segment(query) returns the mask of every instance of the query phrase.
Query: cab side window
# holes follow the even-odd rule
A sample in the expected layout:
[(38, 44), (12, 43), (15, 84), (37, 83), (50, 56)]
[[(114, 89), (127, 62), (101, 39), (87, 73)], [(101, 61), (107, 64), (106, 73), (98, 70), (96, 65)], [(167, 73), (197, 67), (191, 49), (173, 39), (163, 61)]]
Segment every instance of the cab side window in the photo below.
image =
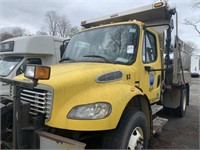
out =
[(40, 58), (30, 58), (26, 59), (23, 63), (18, 69), (16, 73), (16, 75), (20, 75), (20, 74), (24, 73), (25, 69), (27, 64), (42, 65), (42, 62)]
[(156, 40), (155, 35), (154, 35), (151, 33), (147, 31), (145, 34), (143, 44), (142, 58), (144, 63), (148, 63), (155, 62), (157, 58), (157, 53)]

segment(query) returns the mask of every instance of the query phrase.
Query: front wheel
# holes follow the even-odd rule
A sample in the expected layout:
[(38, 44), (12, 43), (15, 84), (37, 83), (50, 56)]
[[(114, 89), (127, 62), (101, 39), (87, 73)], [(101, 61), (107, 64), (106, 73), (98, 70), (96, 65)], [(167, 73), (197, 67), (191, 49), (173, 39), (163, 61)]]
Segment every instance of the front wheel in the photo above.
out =
[(148, 131), (146, 118), (143, 112), (140, 111), (126, 110), (122, 116), (122, 117), (116, 129), (105, 132), (104, 136), (103, 137), (103, 143), (102, 145), (104, 149), (132, 149), (130, 150), (137, 149), (147, 149), (148, 143)]

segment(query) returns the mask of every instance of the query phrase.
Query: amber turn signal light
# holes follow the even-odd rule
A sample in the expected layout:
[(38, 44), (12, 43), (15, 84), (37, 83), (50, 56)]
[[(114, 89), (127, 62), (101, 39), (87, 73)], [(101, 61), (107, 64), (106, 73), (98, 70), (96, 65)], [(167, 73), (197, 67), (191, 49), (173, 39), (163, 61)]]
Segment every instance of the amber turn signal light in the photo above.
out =
[(161, 7), (165, 4), (162, 2), (158, 2), (160, 3), (155, 3), (154, 6), (155, 8), (160, 7)]

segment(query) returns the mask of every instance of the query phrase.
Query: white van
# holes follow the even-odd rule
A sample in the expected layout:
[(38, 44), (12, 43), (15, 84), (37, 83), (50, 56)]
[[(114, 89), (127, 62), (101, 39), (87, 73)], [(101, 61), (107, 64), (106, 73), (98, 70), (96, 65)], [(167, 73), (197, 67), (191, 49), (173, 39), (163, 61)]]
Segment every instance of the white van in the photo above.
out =
[(200, 55), (192, 55), (191, 58), (191, 76), (194, 77), (199, 77), (200, 75)]
[[(27, 36), (23, 37), (19, 37), (6, 40), (0, 43), (0, 76), (5, 77), (12, 78), (24, 72), (26, 64), (36, 64), (49, 65), (58, 63), (62, 56), (63, 52), (60, 48), (60, 47), (65, 39), (65, 38), (56, 37), (50, 36)], [(10, 92), (10, 85), (0, 82), (0, 97), (3, 96), (8, 96)]]

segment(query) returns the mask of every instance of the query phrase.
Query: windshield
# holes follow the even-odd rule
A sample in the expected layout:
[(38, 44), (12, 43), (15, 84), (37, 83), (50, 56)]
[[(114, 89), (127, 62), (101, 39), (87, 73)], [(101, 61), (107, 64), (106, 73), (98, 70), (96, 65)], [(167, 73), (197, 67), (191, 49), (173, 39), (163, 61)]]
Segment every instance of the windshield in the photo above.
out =
[(135, 61), (137, 49), (138, 47), (139, 29), (138, 25), (132, 24), (129, 24), (125, 25), (118, 25), (100, 28), (86, 31), (80, 33), (73, 36), (68, 45), (63, 56), (63, 61), (78, 61), (91, 62), (89, 61), (96, 62), (119, 63), (122, 64), (131, 64)]
[(4, 77), (8, 76), (17, 65), (23, 58), (24, 57), (14, 56), (8, 56), (6, 57), (1, 57), (0, 60), (0, 76), (4, 76)]

